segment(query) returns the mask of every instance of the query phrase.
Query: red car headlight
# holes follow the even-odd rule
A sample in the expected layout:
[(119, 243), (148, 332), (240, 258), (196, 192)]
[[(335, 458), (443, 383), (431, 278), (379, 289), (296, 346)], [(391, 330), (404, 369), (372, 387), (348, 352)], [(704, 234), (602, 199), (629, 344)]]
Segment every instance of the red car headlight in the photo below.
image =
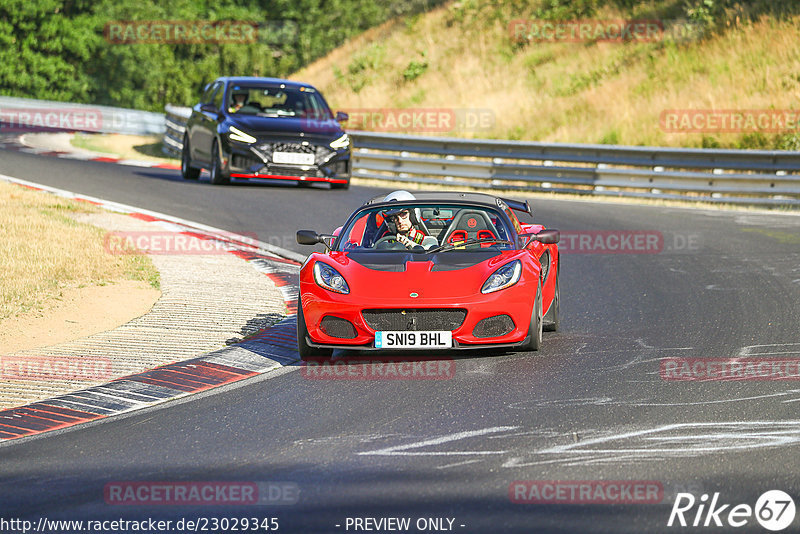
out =
[(516, 284), (520, 278), (522, 270), (522, 266), (520, 260), (516, 260), (501, 267), (489, 276), (482, 287), (481, 292), (485, 294), (501, 290)]
[(350, 292), (349, 287), (343, 276), (335, 269), (329, 265), (318, 260), (313, 267), (313, 273), (316, 283), (323, 288), (337, 293), (346, 294)]

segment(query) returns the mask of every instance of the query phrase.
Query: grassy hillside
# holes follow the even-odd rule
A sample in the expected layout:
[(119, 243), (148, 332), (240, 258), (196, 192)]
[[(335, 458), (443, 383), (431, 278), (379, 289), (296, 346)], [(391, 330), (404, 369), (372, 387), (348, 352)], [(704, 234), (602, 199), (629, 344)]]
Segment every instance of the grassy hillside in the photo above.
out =
[[(623, 0), (563, 2), (557, 0), (520, 2), (464, 0), (415, 16), (394, 19), (355, 38), (292, 76), (312, 83), (322, 90), (335, 109), (354, 110), (393, 108), (490, 109), (494, 118), (489, 128), (456, 129), (444, 135), (548, 141), (649, 145), (800, 149), (800, 132), (689, 133), (663, 131), (658, 120), (663, 110), (680, 109), (779, 110), (800, 108), (800, 2), (779, 0), (747, 2), (734, 0), (670, 1)], [(514, 42), (509, 24), (516, 19), (654, 19), (689, 23), (697, 38), (636, 42)]]
[[(0, 4), (0, 95), (129, 107), (161, 112), (165, 104), (194, 105), (202, 85), (222, 75), (253, 75), (282, 77), (323, 55), (349, 38), (394, 16), (416, 13), (440, 4), (442, 0), (253, 0), (183, 0), (176, 2), (145, 0), (3, 0)], [(226, 21), (241, 29), (226, 34)]]

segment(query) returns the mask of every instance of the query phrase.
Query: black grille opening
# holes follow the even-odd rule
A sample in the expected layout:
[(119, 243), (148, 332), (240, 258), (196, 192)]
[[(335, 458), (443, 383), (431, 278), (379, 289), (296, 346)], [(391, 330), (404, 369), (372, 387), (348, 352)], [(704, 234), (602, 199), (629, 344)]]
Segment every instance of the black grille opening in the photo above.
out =
[(266, 143), (258, 146), (259, 149), (266, 152), (284, 152), (303, 153), (314, 154), (316, 150), (315, 147), (309, 144), (303, 145), (302, 143), (282, 142), (275, 142), (271, 143)]
[(341, 339), (352, 339), (358, 336), (353, 324), (347, 320), (338, 317), (326, 316), (320, 321), (320, 328), (326, 335)]
[(465, 309), (443, 308), (445, 309), (375, 309), (362, 311), (362, 315), (365, 321), (370, 328), (377, 331), (407, 331), (412, 330), (425, 331), (429, 330), (450, 331), (458, 329), (464, 321), (467, 313)]
[(343, 160), (336, 162), (328, 168), (331, 169), (335, 175), (349, 175), (348, 163), (350, 163), (346, 160)]
[(308, 177), (319, 177), (320, 175), (319, 171), (313, 167), (307, 170), (303, 170), (299, 167), (283, 166), (272, 164), (270, 164), (267, 171), (269, 174), (285, 176)]
[(248, 169), (253, 166), (258, 165), (263, 166), (264, 162), (253, 157), (247, 156), (243, 156), (239, 154), (232, 154), (232, 166), (238, 168), (244, 169)]
[(502, 314), (483, 319), (477, 324), (473, 331), (473, 335), (477, 338), (487, 338), (504, 336), (512, 331), (515, 325), (511, 317), (508, 315)]

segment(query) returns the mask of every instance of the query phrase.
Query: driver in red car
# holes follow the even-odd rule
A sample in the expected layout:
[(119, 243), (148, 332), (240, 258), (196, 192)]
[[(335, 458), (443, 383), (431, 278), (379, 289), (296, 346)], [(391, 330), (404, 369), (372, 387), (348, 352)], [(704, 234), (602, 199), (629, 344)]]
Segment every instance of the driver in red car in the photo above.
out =
[[(410, 208), (402, 207), (395, 210), (389, 210), (385, 212), (388, 229), (388, 235), (394, 234), (397, 240), (408, 248), (411, 248), (417, 245), (421, 245), (426, 235), (422, 230), (419, 223), (418, 215), (414, 208)], [(384, 201), (415, 200), (415, 197), (410, 193), (406, 191), (396, 191), (384, 197)]]

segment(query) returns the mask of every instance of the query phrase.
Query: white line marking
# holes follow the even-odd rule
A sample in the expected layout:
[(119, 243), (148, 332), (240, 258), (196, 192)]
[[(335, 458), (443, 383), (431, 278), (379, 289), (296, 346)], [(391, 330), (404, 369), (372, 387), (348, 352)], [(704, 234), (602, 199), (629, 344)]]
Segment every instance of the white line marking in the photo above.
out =
[(437, 466), (436, 469), (443, 469), (460, 466), (474, 463), (483, 461), (480, 459), (475, 459), (471, 460), (467, 460), (460, 462), (458, 462), (441, 466)]
[(412, 456), (446, 456), (469, 455), (485, 455), (504, 454), (509, 451), (461, 451), (431, 452), (406, 452), (410, 449), (432, 446), (478, 436), (519, 429), (515, 426), (501, 426), (499, 427), (492, 427), (474, 431), (461, 432), (440, 437), (404, 445), (389, 447), (373, 451), (359, 452), (358, 455)]
[[(733, 427), (734, 431), (737, 427), (786, 425), (798, 427), (791, 432), (800, 433), (800, 421), (746, 421), (742, 422), (683, 423), (666, 425), (659, 427), (586, 440), (575, 444), (558, 445), (550, 448), (538, 451), (541, 454), (586, 454), (632, 452), (650, 453), (658, 452), (671, 453), (684, 451), (689, 452), (711, 452), (726, 449), (732, 449), (755, 448), (755, 445), (692, 448), (688, 449), (653, 449), (649, 448), (633, 449), (581, 449), (591, 445), (605, 443), (612, 441), (638, 437), (674, 430), (715, 427)], [(707, 441), (716, 437), (731, 437), (735, 438), (750, 437), (765, 437), (780, 434), (781, 430), (777, 432), (767, 432), (731, 434), (723, 433), (700, 436), (703, 440)], [(787, 444), (797, 440), (790, 439), (783, 430), (786, 439), (780, 440), (775, 444)], [(648, 439), (666, 441), (678, 439), (669, 437), (646, 438)]]
[[(800, 353), (800, 342), (790, 342), (788, 343), (778, 343), (746, 346), (741, 348), (739, 352), (739, 356), (761, 355), (780, 354), (787, 354)], [(778, 350), (755, 350), (761, 348), (767, 348), (769, 347), (775, 347), (779, 348), (786, 347), (794, 347), (794, 350), (786, 350), (782, 351)]]

